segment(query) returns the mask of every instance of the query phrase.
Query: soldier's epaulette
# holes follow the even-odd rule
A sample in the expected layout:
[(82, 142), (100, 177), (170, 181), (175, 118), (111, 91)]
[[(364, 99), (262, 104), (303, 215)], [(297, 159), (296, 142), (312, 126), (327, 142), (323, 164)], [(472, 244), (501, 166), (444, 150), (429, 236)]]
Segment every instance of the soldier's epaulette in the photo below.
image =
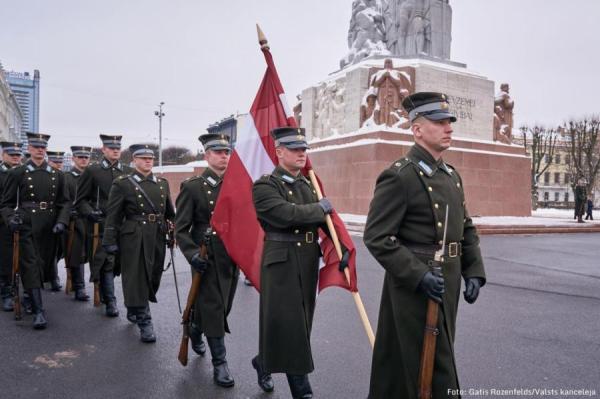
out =
[(390, 168), (398, 173), (400, 173), (403, 169), (412, 164), (412, 161), (408, 158), (402, 158), (393, 163)]
[(198, 175), (194, 175), (196, 176), (192, 176), (185, 179), (181, 182), (180, 186), (183, 187), (183, 186), (188, 184), (189, 183), (200, 179), (200, 176)]
[(129, 174), (123, 174), (125, 175), (121, 175), (115, 178), (117, 179), (114, 180), (122, 180), (127, 178), (131, 175)]

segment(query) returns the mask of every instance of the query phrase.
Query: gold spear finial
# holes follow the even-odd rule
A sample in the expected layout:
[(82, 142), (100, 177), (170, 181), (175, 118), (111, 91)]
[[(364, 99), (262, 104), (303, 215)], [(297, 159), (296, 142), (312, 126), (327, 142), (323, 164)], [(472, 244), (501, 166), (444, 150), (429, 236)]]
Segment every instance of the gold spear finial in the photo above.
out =
[(258, 24), (256, 24), (257, 31), (259, 44), (261, 45), (261, 49), (269, 49), (268, 41), (267, 40), (263, 32)]

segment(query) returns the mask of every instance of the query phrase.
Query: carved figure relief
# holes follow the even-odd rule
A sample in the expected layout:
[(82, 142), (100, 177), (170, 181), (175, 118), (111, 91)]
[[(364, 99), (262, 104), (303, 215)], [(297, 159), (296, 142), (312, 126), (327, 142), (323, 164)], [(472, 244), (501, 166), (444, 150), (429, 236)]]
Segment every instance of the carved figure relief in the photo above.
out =
[(509, 94), (509, 83), (503, 83), (500, 87), (500, 92), (496, 97), (494, 103), (494, 133), (493, 135), (494, 141), (500, 141), (507, 144), (511, 144), (512, 140), (513, 118), (514, 101), (512, 99)]

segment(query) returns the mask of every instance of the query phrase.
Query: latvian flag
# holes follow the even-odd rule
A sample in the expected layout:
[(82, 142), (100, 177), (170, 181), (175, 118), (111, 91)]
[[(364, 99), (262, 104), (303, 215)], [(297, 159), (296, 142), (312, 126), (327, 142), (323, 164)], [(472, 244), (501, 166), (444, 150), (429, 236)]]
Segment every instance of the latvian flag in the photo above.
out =
[[(211, 222), (233, 260), (237, 263), (256, 289), (260, 291), (260, 270), (264, 233), (257, 219), (252, 199), (252, 183), (265, 174), (270, 174), (278, 163), (275, 151), (275, 145), (269, 133), (274, 127), (298, 126), (289, 107), (270, 52), (265, 44), (262, 49), (268, 66), (249, 114), (245, 117), (238, 119), (238, 129), (237, 142), (224, 177), (218, 200)], [(330, 286), (337, 286), (356, 292), (357, 288), (355, 258), (356, 252), (352, 240), (339, 216), (335, 212), (331, 215), (340, 241), (350, 252), (349, 267), (351, 278), (351, 286), (347, 282), (345, 276), (338, 269), (339, 259), (332, 242), (321, 230), (320, 240), (324, 261), (319, 277), (319, 291)], [(309, 159), (303, 173), (307, 174), (311, 167)]]

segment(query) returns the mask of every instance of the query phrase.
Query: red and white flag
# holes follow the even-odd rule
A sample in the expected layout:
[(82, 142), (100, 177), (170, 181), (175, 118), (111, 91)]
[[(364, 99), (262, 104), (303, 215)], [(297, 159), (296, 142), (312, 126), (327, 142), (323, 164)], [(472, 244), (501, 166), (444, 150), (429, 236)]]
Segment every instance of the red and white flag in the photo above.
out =
[[(296, 127), (297, 123), (289, 107), (270, 52), (267, 46), (263, 46), (262, 50), (266, 59), (267, 69), (249, 114), (238, 119), (237, 141), (226, 171), (214, 213), (211, 219), (211, 224), (222, 240), (231, 258), (237, 263), (256, 289), (260, 291), (260, 270), (264, 233), (257, 219), (252, 197), (252, 183), (265, 174), (270, 174), (278, 163), (275, 151), (275, 144), (269, 133), (273, 128), (287, 126)], [(339, 260), (332, 241), (322, 231), (320, 235), (324, 262), (319, 275), (319, 291), (330, 286), (338, 286), (356, 293), (357, 287), (355, 259), (357, 251), (340, 217), (334, 212), (331, 216), (341, 243), (350, 251), (349, 266), (351, 285), (348, 284), (344, 274), (338, 270)], [(309, 159), (303, 173), (306, 174), (311, 167)]]

